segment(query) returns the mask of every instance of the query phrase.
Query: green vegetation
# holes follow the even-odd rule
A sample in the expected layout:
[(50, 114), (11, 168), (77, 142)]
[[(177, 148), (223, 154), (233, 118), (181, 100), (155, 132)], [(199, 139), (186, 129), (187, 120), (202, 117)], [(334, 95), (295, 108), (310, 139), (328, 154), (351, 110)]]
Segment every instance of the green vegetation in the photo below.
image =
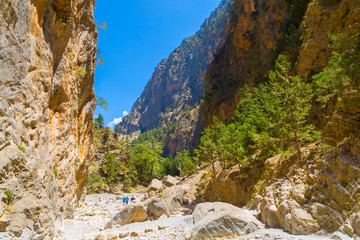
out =
[(75, 74), (77, 79), (80, 80), (85, 77), (85, 76), (87, 73), (86, 69), (82, 67), (79, 67), (75, 69)]
[(122, 172), (123, 165), (121, 160), (117, 158), (116, 159), (116, 155), (106, 155), (106, 160), (100, 167), (100, 173), (104, 178), (105, 182), (109, 188), (111, 193), (112, 189), (114, 185), (122, 180), (123, 170)]
[(100, 97), (96, 97), (96, 106), (100, 106), (101, 107), (106, 111), (108, 111), (108, 104), (104, 98)]
[[(240, 169), (252, 167), (262, 168), (265, 159), (280, 153), (287, 155), (295, 152), (299, 159), (302, 159), (301, 147), (321, 139), (321, 133), (315, 130), (314, 126), (308, 122), (309, 112), (314, 100), (322, 103), (324, 109), (330, 101), (334, 102), (345, 101), (345, 106), (360, 102), (360, 70), (359, 66), (360, 58), (360, 29), (355, 33), (346, 32), (335, 35), (329, 34), (330, 42), (329, 46), (333, 51), (327, 67), (321, 72), (313, 76), (313, 83), (303, 81), (300, 77), (291, 75), (291, 64), (285, 56), (279, 54), (273, 70), (269, 72), (269, 82), (259, 84), (251, 88), (245, 87), (239, 91), (239, 101), (235, 114), (226, 124), (215, 119), (213, 125), (204, 130), (198, 147), (195, 151), (198, 163), (212, 164), (212, 174), (216, 175), (215, 161), (219, 162), (223, 170), (238, 163)], [(320, 149), (328, 149), (332, 146), (321, 144)], [(341, 182), (342, 186), (346, 187), (348, 183)], [(294, 15), (295, 23), (300, 19)], [(307, 25), (303, 23), (304, 29)], [(293, 0), (294, 4), (298, 1)]]
[(99, 24), (97, 24), (97, 28), (100, 29), (106, 30), (107, 28), (107, 23), (103, 21)]
[(105, 60), (101, 57), (98, 56), (101, 54), (101, 50), (99, 49), (97, 49), (96, 54), (96, 65), (103, 65), (104, 61)]
[(87, 189), (89, 193), (99, 193), (103, 192), (103, 191), (106, 187), (106, 185), (104, 181), (102, 176), (99, 173), (95, 172), (90, 172), (88, 178), (87, 185)]
[[(239, 102), (233, 117), (224, 123), (214, 118), (213, 124), (203, 131), (199, 146), (194, 152), (194, 157), (190, 151), (179, 152), (174, 156), (164, 157), (163, 150), (166, 138), (176, 131), (177, 125), (168, 123), (167, 128), (157, 128), (143, 133), (131, 143), (127, 140), (120, 141), (117, 154), (107, 154), (105, 162), (99, 167), (99, 173), (91, 173), (89, 177), (89, 192), (102, 191), (106, 185), (110, 190), (121, 182), (123, 191), (127, 192), (137, 184), (147, 184), (154, 178), (160, 178), (168, 174), (172, 175), (185, 176), (194, 172), (196, 164), (209, 164), (211, 172), (204, 174), (203, 178), (217, 175), (215, 163), (218, 162), (223, 170), (237, 165), (241, 171), (256, 168), (259, 173), (258, 178), (263, 177), (257, 186), (264, 187), (271, 174), (263, 169), (265, 160), (277, 154), (288, 156), (294, 154), (300, 161), (304, 157), (301, 148), (309, 143), (321, 140), (321, 132), (308, 122), (310, 109), (314, 101), (320, 102), (326, 107), (329, 101), (346, 101), (346, 105), (360, 101), (360, 70), (359, 66), (360, 58), (360, 36), (359, 32), (355, 34), (345, 33), (329, 36), (331, 40), (330, 46), (333, 52), (327, 67), (321, 72), (313, 76), (313, 82), (306, 82), (299, 76), (293, 75), (291, 63), (293, 59), (289, 59), (283, 55), (278, 56), (273, 68), (269, 73), (267, 81), (251, 87), (246, 86), (239, 91)], [(294, 10), (290, 26), (297, 26), (301, 20)], [(303, 4), (296, 0), (290, 1), (294, 5), (293, 9), (302, 9)], [(296, 35), (293, 42), (289, 34), (285, 40), (295, 43), (288, 45), (298, 48)], [(104, 123), (100, 114), (94, 126), (100, 126)], [(249, 171), (242, 171), (238, 177), (243, 178), (248, 177)], [(322, 144), (319, 149), (328, 149), (332, 146)], [(201, 196), (203, 189), (199, 187), (197, 194)], [(340, 182), (343, 187), (347, 186), (348, 182)], [(285, 53), (292, 52), (290, 47)], [(172, 109), (164, 109), (169, 113)], [(307, 23), (302, 23), (304, 29)]]
[(123, 186), (122, 187), (122, 191), (126, 193), (130, 193), (130, 188), (131, 184), (129, 180), (128, 179), (124, 179), (126, 180), (122, 181)]
[(77, 56), (71, 51), (68, 52), (68, 53), (70, 57), (75, 58)]
[(56, 12), (57, 18), (60, 22), (65, 23), (71, 23), (73, 21), (71, 17), (65, 16), (63, 16), (60, 12)]
[(195, 152), (200, 163), (208, 163), (212, 164), (212, 174), (216, 175), (214, 163), (216, 160), (220, 162), (222, 169), (238, 164), (241, 169), (257, 165), (269, 157), (275, 154), (292, 150), (297, 150), (298, 159), (302, 157), (300, 147), (308, 143), (319, 139), (320, 133), (315, 130), (314, 126), (306, 122), (307, 117), (311, 106), (312, 94), (311, 84), (303, 82), (299, 76), (291, 76), (290, 73), (291, 68), (290, 64), (285, 56), (280, 55), (276, 63), (276, 67), (269, 75), (270, 82), (260, 84), (252, 89), (245, 87), (240, 92), (239, 98), (240, 100), (233, 118), (232, 117), (227, 125), (215, 119), (213, 125), (204, 131), (198, 147)]
[(94, 122), (94, 126), (98, 128), (99, 128), (99, 127), (104, 125), (104, 119), (102, 115), (100, 113), (97, 118), (95, 118)]
[(357, 33), (353, 34), (347, 32), (335, 35), (329, 33), (330, 42), (329, 46), (333, 51), (332, 55), (328, 63), (328, 66), (320, 73), (314, 76), (313, 77), (316, 87), (318, 97), (317, 100), (325, 105), (329, 99), (333, 99), (337, 101), (341, 101), (346, 98), (344, 97), (351, 92), (351, 96), (348, 100), (348, 104), (351, 104), (360, 100), (359, 90), (360, 92), (360, 69), (359, 65), (360, 59), (360, 29), (358, 29)]
[[(284, 21), (281, 26), (281, 30), (282, 34), (280, 38), (277, 43), (277, 48), (274, 55), (277, 56), (281, 53), (286, 53), (287, 57), (288, 55), (291, 63), (295, 63), (299, 48), (301, 47), (302, 41), (302, 37), (303, 33), (301, 30), (306, 30), (306, 23), (302, 22), (303, 18), (309, 2), (309, 0), (286, 0), (288, 7), (288, 12), (290, 17)], [(299, 30), (299, 27), (303, 28)], [(274, 61), (277, 58), (275, 56)]]
[[(181, 176), (185, 176), (192, 173), (195, 169), (195, 164), (189, 151), (184, 151), (173, 156), (163, 157), (163, 148), (165, 144), (166, 135), (163, 128), (158, 128), (142, 133), (137, 139), (130, 143), (129, 139), (119, 141), (117, 153), (107, 153), (105, 161), (100, 165), (98, 171), (90, 173), (87, 187), (90, 193), (97, 193), (107, 189), (111, 192), (117, 186), (122, 183), (122, 191), (128, 192), (138, 184), (145, 185), (149, 184), (152, 179), (157, 178), (161, 178), (166, 175)], [(94, 134), (96, 138), (106, 139), (106, 131), (99, 135), (100, 129), (94, 125)], [(97, 144), (97, 139), (94, 143)]]
[(14, 197), (12, 191), (10, 190), (5, 190), (4, 193), (7, 197), (7, 202), (9, 205), (12, 201)]
[(20, 145), (17, 145), (18, 149), (24, 153), (26, 152), (26, 149)]

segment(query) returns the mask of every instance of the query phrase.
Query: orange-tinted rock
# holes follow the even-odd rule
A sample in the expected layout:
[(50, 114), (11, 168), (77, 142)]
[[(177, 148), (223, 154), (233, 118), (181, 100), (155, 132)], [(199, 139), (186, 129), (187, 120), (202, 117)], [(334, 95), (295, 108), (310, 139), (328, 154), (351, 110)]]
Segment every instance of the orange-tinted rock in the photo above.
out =
[[(19, 208), (23, 215), (27, 214), (29, 220), (38, 223), (37, 228), (50, 238), (57, 229), (56, 223), (60, 223), (61, 219), (71, 216), (84, 191), (88, 165), (92, 157), (92, 117), (95, 106), (93, 88), (97, 33), (93, 14), (95, 1), (75, 0), (3, 0), (0, 7), (0, 114), (0, 163), (2, 174), (0, 181), (1, 189), (9, 189), (14, 196), (13, 204)], [(16, 218), (10, 217), (9, 228), (17, 235), (22, 233), (15, 224)], [(31, 201), (30, 205), (24, 204)]]

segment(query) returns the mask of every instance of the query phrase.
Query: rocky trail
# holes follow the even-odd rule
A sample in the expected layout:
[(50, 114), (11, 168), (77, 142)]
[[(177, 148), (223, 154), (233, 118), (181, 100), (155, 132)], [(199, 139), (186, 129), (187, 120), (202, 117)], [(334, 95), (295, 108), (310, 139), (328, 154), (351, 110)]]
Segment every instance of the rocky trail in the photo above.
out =
[[(195, 215), (186, 214), (180, 209), (169, 215), (169, 218), (165, 215), (161, 216), (158, 220), (132, 223), (121, 226), (112, 227), (108, 224), (113, 215), (125, 208), (122, 203), (121, 196), (117, 195), (103, 194), (97, 195), (88, 195), (83, 203), (78, 206), (73, 219), (65, 220), (62, 230), (56, 239), (63, 240), (92, 240), (96, 239), (101, 240), (130, 239), (161, 239), (165, 240), (190, 239), (210, 239), (208, 238), (194, 235), (194, 221)], [(246, 229), (244, 233), (245, 235), (221, 237), (217, 239), (290, 239), (298, 240), (329, 239), (337, 239), (324, 236), (317, 236), (313, 235), (301, 236), (289, 234), (280, 229), (266, 228), (265, 225), (257, 221), (258, 228), (254, 231)], [(144, 193), (135, 193), (129, 195), (135, 195), (137, 202), (128, 204), (131, 206), (147, 203), (138, 201), (144, 197)], [(256, 214), (256, 211), (245, 209), (240, 210), (245, 213), (244, 218), (248, 215)], [(223, 227), (220, 222), (218, 228)], [(217, 224), (216, 221), (209, 224)], [(217, 203), (208, 203), (211, 204), (219, 204)], [(219, 214), (213, 214), (214, 216)]]

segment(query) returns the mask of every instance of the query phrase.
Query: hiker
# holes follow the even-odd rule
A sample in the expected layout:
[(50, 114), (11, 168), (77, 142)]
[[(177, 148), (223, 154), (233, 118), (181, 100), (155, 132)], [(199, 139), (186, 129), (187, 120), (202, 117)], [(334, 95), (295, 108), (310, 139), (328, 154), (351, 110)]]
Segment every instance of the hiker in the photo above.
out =
[(135, 197), (133, 195), (130, 200), (132, 202), (134, 202), (135, 201)]
[(125, 206), (126, 202), (126, 198), (125, 195), (122, 199), (123, 206)]
[(129, 197), (127, 195), (125, 198), (126, 205), (128, 205), (129, 201)]

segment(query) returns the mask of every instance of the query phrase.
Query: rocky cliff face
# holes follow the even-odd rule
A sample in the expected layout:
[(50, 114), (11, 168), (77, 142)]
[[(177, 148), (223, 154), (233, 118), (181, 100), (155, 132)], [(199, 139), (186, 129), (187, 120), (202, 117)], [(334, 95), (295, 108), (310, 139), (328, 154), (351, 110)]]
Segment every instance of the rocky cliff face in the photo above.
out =
[(204, 116), (205, 126), (210, 124), (213, 116), (217, 116), (219, 119), (224, 120), (231, 116), (235, 108), (237, 101), (237, 94), (240, 88), (246, 84), (252, 85), (262, 81), (267, 75), (272, 63), (271, 60), (276, 52), (276, 45), (281, 36), (281, 26), (290, 17), (287, 12), (288, 6), (285, 0), (258, 1), (248, 0), (235, 0), (231, 15), (232, 15), (227, 36), (224, 44), (219, 50), (210, 66), (205, 78)]
[[(328, 32), (333, 34), (348, 31), (351, 33), (358, 31), (360, 18), (360, 1), (355, 1), (343, 0), (341, 1), (322, 1), (321, 3), (313, 2), (309, 5), (303, 20), (303, 24), (307, 27), (304, 32), (302, 46), (299, 52), (297, 65), (296, 66), (297, 74), (310, 81), (312, 75), (321, 71), (326, 66), (331, 55), (331, 51), (328, 46), (329, 41)], [(360, 121), (360, 103), (355, 103), (350, 107), (346, 107), (344, 103), (335, 101), (328, 103), (326, 109), (321, 109), (321, 106), (315, 105), (312, 110), (312, 120), (318, 127), (324, 131), (324, 139), (328, 144), (335, 145), (341, 141), (346, 137), (359, 135)], [(346, 98), (350, 97), (350, 93)]]
[[(224, 44), (219, 50), (211, 64), (205, 78), (204, 115), (205, 127), (212, 123), (212, 116), (216, 116), (221, 120), (226, 120), (232, 115), (238, 101), (237, 96), (238, 90), (246, 84), (251, 85), (264, 81), (278, 54), (287, 54), (295, 66), (294, 74), (300, 75), (303, 79), (310, 80), (313, 75), (321, 71), (327, 64), (331, 51), (328, 47), (329, 40), (328, 33), (338, 33), (347, 30), (356, 31), (358, 22), (360, 18), (358, 9), (359, 1), (340, 0), (336, 1), (284, 1), (280, 0), (268, 1), (236, 0), (234, 4), (227, 37)], [(313, 106), (312, 121), (320, 128), (324, 129), (325, 140), (333, 145), (352, 132), (352, 126), (360, 126), (356, 120), (358, 111), (353, 108), (349, 110), (333, 104), (325, 110), (320, 110), (321, 106)], [(328, 115), (332, 115), (331, 119), (325, 119), (324, 111)]]
[(276, 157), (267, 161), (267, 169), (274, 178), (267, 187), (262, 190), (261, 195), (255, 196), (255, 205), (261, 212), (261, 218), (268, 225), (272, 227), (280, 227), (293, 234), (308, 234), (316, 232), (322, 229), (331, 232), (340, 231), (349, 235), (355, 238), (360, 235), (359, 220), (360, 209), (359, 204), (360, 197), (359, 190), (360, 167), (359, 156), (359, 139), (355, 138), (333, 149), (319, 152), (316, 145), (311, 146), (306, 150), (307, 155), (303, 163), (292, 159), (286, 160)]
[[(167, 59), (162, 60), (156, 69), (141, 95), (135, 103), (130, 113), (117, 127), (117, 131), (122, 134), (131, 134), (135, 132), (150, 130), (159, 127), (168, 127), (174, 124), (181, 114), (187, 113), (199, 105), (204, 91), (204, 81), (203, 76), (213, 58), (213, 54), (223, 42), (226, 33), (228, 22), (228, 9), (230, 0), (224, 0), (205, 22), (196, 34), (186, 39), (182, 42), (181, 46), (174, 50)], [(178, 141), (185, 142), (190, 142), (188, 137), (187, 139), (173, 141), (171, 145), (166, 148), (173, 153), (175, 149), (188, 149), (191, 147), (187, 144), (176, 145)], [(191, 126), (190, 135), (194, 133), (198, 120), (203, 121), (197, 117), (192, 120)]]
[(1, 196), (0, 211), (0, 238), (8, 239), (21, 236), (25, 239), (42, 239), (46, 236), (52, 237), (59, 228), (59, 224), (63, 218), (71, 217), (74, 209), (83, 193), (86, 180), (88, 163), (91, 159), (92, 137), (92, 118), (95, 105), (93, 88), (97, 33), (93, 14), (95, 2), (82, 0), (1, 0), (0, 5), (0, 128), (0, 192)]
[[(212, 201), (218, 199), (238, 205), (245, 205), (255, 191), (263, 189), (255, 198), (255, 205), (261, 213), (260, 218), (271, 227), (281, 227), (294, 234), (307, 234), (317, 232), (323, 229), (330, 232), (339, 231), (354, 237), (359, 236), (359, 196), (358, 192), (360, 172), (358, 145), (360, 110), (358, 102), (347, 106), (334, 99), (323, 109), (315, 103), (311, 112), (311, 121), (324, 132), (324, 141), (335, 147), (328, 151), (321, 150), (319, 146), (311, 146), (305, 149), (306, 157), (300, 163), (293, 157), (284, 158), (278, 157), (266, 160), (265, 166), (254, 169), (239, 170), (236, 166), (218, 174), (215, 180), (199, 185), (203, 198)], [(332, 52), (328, 47), (329, 40), (328, 33), (352, 32), (358, 30), (360, 17), (360, 2), (347, 0), (329, 1), (309, 1), (301, 15), (298, 28), (291, 31), (299, 36), (299, 43), (292, 48), (284, 48), (284, 27), (294, 17), (287, 3), (296, 1), (239, 1), (234, 1), (233, 17), (230, 22), (229, 33), (223, 46), (219, 51), (206, 74), (205, 87), (204, 114), (205, 124), (210, 126), (213, 116), (226, 121), (233, 114), (237, 101), (237, 91), (245, 84), (253, 85), (263, 80), (266, 76), (274, 58), (280, 53), (290, 55), (295, 66), (294, 73), (300, 75), (304, 80), (311, 81), (313, 75), (323, 70)]]

